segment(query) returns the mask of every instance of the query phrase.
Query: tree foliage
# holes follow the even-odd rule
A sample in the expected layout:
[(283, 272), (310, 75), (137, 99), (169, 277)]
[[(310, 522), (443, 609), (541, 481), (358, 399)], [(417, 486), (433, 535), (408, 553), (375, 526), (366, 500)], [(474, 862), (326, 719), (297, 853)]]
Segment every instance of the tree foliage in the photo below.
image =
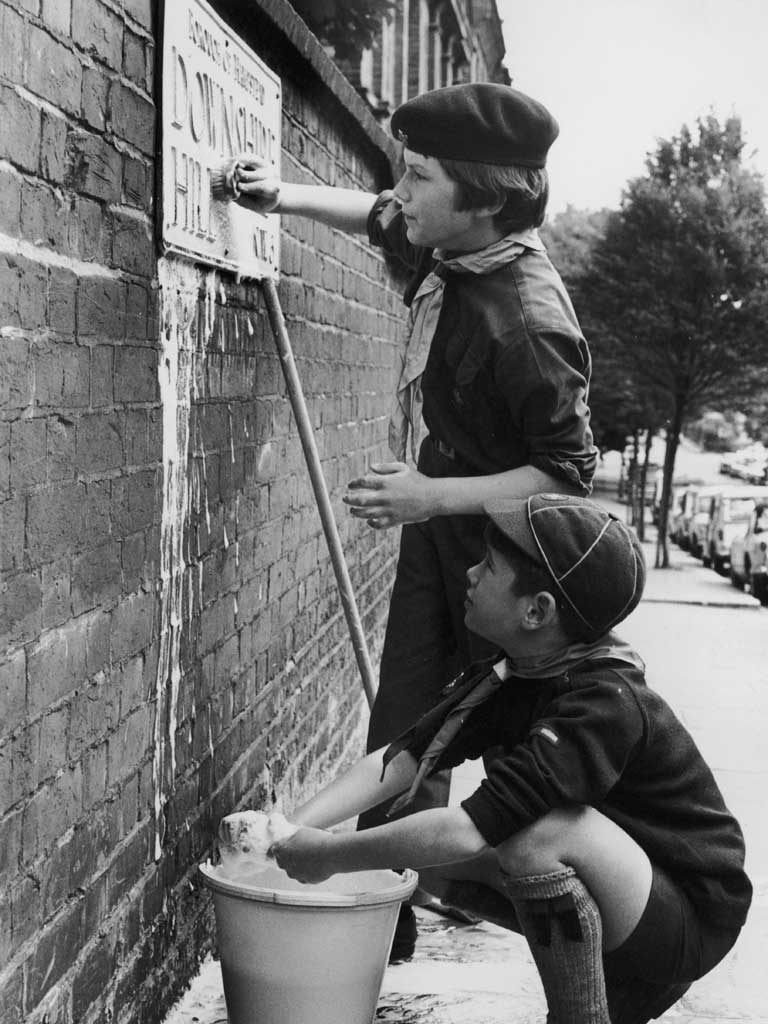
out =
[(382, 25), (382, 18), (391, 14), (394, 6), (393, 0), (292, 0), (292, 6), (318, 38), (326, 45), (333, 47), (336, 58), (342, 61), (358, 61), (363, 49), (371, 47)]
[(592, 246), (590, 266), (578, 281), (579, 312), (591, 330), (596, 382), (602, 372), (616, 375), (609, 387), (633, 391), (641, 413), (649, 418), (643, 427), (664, 424), (667, 432), (667, 458), (659, 535), (663, 543), (661, 562), (669, 563), (665, 544), (667, 507), (677, 446), (684, 423), (706, 408), (723, 409), (757, 385), (756, 367), (765, 366), (768, 350), (766, 323), (768, 276), (768, 222), (762, 178), (741, 165), (743, 143), (739, 118), (731, 117), (722, 126), (713, 115), (698, 121), (695, 135), (685, 125), (678, 136), (661, 141), (647, 160), (647, 174), (629, 182), (619, 210), (609, 213), (601, 238)]

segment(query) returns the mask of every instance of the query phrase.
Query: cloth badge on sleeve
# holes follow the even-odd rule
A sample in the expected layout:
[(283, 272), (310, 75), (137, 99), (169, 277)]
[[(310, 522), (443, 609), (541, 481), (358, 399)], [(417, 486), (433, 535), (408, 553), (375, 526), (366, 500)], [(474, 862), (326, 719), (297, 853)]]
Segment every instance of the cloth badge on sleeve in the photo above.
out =
[(536, 726), (532, 731), (532, 735), (538, 735), (549, 741), (552, 745), (557, 746), (560, 742), (560, 738), (553, 729), (545, 725)]

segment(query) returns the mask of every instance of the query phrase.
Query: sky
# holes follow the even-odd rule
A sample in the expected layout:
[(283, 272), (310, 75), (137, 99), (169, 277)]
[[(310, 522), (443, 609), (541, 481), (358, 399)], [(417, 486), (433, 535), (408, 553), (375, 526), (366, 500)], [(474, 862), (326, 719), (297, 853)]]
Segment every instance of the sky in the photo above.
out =
[(677, 135), (684, 123), (694, 129), (697, 118), (713, 113), (722, 121), (733, 113), (741, 116), (745, 146), (745, 163), (768, 177), (768, 0), (497, 0), (507, 49), (505, 61), (515, 87), (542, 101), (559, 120), (561, 131), (548, 160), (551, 186), (550, 213), (557, 213), (569, 204), (581, 209), (617, 208), (625, 182), (645, 172), (645, 155), (656, 148), (656, 140)]

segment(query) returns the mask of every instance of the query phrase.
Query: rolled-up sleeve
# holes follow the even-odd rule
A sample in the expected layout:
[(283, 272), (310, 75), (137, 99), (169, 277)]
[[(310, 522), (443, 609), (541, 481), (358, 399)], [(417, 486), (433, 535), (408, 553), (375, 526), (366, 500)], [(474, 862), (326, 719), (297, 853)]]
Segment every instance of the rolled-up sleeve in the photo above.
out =
[(461, 805), (489, 845), (495, 846), (555, 808), (581, 804), (598, 806), (622, 776), (633, 751), (644, 735), (644, 718), (629, 688), (609, 683), (580, 690), (561, 699), (532, 726), (526, 738), (507, 753), (490, 764), (484, 781)]
[(405, 222), (400, 206), (391, 190), (386, 190), (378, 196), (369, 214), (367, 228), (370, 242), (401, 261), (406, 268), (415, 271), (423, 258), (425, 250), (421, 247), (414, 246), (407, 239)]
[(545, 473), (562, 479), (586, 495), (590, 493), (597, 460), (597, 454), (589, 424), (590, 416), (587, 399), (590, 365), (585, 343), (553, 327), (517, 335), (502, 346), (495, 370), (498, 387), (506, 397), (510, 414), (528, 446), (528, 462)]

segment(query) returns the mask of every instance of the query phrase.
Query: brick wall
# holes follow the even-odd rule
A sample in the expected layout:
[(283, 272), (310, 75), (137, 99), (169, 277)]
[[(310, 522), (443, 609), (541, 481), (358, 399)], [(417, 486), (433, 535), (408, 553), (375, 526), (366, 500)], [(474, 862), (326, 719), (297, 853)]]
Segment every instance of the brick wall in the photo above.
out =
[[(160, 1020), (213, 941), (209, 902), (194, 878), (220, 816), (240, 806), (290, 803), (358, 751), (365, 717), (362, 690), (285, 388), (258, 286), (156, 254), (153, 197), (155, 187), (156, 15), (150, 0), (0, 0), (0, 631), (0, 1019), (6, 1024)], [(345, 515), (339, 499), (346, 481), (384, 454), (395, 335), (400, 314), (398, 285), (366, 242), (299, 219), (285, 218), (279, 290), (374, 660), (383, 630), (396, 535), (375, 533)], [(390, 147), (365, 108), (282, 0), (215, 4), (283, 80), (283, 165), (285, 178), (377, 189), (389, 183)]]

